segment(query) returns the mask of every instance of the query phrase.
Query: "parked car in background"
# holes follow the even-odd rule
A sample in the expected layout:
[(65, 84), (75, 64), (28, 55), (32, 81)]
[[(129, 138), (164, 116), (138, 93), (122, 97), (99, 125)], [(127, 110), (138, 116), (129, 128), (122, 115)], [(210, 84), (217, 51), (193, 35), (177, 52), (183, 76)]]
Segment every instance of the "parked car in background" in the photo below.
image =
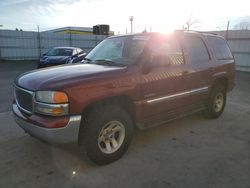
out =
[(73, 47), (55, 47), (51, 49), (46, 53), (44, 54), (43, 55), (39, 61), (38, 66), (38, 68), (42, 68), (47, 67), (64, 64), (77, 63), (82, 61), (86, 55), (86, 54), (82, 49)]
[(29, 72), (18, 77), (15, 81), (15, 100), (13, 104), (13, 112), (16, 122), (28, 133), (38, 138), (55, 143), (77, 142), (81, 150), (93, 161), (98, 164), (107, 164), (120, 158), (127, 150), (133, 136), (134, 128), (144, 129), (153, 126), (200, 111), (210, 118), (218, 118), (223, 112), (226, 102), (227, 92), (233, 89), (235, 81), (235, 60), (224, 38), (214, 34), (195, 32), (187, 32), (181, 31), (167, 36), (156, 33), (150, 33), (109, 37), (97, 45), (86, 57), (84, 63), (70, 66), (63, 66)]

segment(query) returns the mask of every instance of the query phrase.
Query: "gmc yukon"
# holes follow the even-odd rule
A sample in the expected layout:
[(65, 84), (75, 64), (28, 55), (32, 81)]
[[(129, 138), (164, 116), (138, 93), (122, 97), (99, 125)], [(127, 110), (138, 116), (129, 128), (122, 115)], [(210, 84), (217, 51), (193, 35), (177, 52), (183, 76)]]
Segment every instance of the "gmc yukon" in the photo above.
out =
[(233, 89), (235, 80), (235, 60), (226, 42), (223, 37), (209, 33), (177, 31), (169, 35), (164, 35), (157, 33), (148, 33), (109, 37), (96, 46), (86, 57), (82, 63), (35, 70), (21, 75), (14, 81), (15, 99), (13, 103), (13, 113), (16, 121), (23, 130), (33, 136), (51, 143), (61, 143), (76, 142), (81, 150), (94, 162), (101, 165), (112, 162), (120, 158), (127, 150), (132, 138), (135, 128), (143, 129), (163, 123), (201, 110), (207, 118), (218, 118), (222, 113), (226, 103), (227, 92)]

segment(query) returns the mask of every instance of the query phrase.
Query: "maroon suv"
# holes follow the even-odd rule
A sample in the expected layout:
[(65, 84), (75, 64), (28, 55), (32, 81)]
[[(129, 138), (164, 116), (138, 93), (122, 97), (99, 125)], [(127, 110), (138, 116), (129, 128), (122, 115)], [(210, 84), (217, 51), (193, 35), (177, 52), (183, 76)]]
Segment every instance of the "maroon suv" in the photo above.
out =
[(126, 151), (132, 138), (135, 126), (142, 129), (152, 126), (158, 125), (170, 120), (202, 110), (207, 117), (216, 118), (220, 116), (225, 106), (226, 100), (226, 93), (234, 88), (235, 74), (235, 61), (224, 38), (216, 35), (207, 33), (178, 31), (170, 35), (164, 35), (156, 33), (149, 33), (111, 37), (104, 40), (89, 53), (81, 64), (66, 65), (28, 72), (18, 77), (15, 81), (15, 100), (13, 104), (13, 110), (16, 122), (29, 134), (38, 138), (54, 143), (78, 142), (80, 149), (85, 151), (88, 157), (97, 164), (107, 164), (120, 158)]

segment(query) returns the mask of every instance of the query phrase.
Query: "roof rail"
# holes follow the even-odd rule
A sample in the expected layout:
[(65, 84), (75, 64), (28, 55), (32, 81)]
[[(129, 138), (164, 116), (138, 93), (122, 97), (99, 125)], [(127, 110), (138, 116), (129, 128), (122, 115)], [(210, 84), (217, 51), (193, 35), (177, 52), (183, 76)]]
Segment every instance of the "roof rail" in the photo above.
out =
[(207, 31), (197, 31), (195, 32), (201, 33), (214, 35), (218, 35), (219, 34)]
[(189, 33), (187, 32), (195, 33), (208, 34), (214, 35), (218, 35), (218, 34), (211, 32), (207, 31), (209, 32), (205, 31), (201, 31), (189, 30), (175, 30), (176, 33)]
[(185, 30), (174, 30), (175, 33), (184, 33)]

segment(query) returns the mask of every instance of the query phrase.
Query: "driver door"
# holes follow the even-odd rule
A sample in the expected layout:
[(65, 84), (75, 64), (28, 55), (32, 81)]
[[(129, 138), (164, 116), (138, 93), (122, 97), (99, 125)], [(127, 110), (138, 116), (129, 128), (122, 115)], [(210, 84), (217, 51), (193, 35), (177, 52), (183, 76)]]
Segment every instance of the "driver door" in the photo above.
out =
[(177, 39), (172, 37), (170, 38), (160, 38), (154, 39), (150, 45), (150, 52), (151, 60), (147, 62), (144, 66), (149, 67), (147, 71), (142, 73), (142, 94), (145, 102), (142, 115), (145, 120), (149, 119), (160, 118), (172, 113), (178, 108), (185, 104), (178, 102), (178, 93), (185, 92), (185, 86), (183, 82), (182, 74), (187, 68), (184, 62), (183, 51)]

